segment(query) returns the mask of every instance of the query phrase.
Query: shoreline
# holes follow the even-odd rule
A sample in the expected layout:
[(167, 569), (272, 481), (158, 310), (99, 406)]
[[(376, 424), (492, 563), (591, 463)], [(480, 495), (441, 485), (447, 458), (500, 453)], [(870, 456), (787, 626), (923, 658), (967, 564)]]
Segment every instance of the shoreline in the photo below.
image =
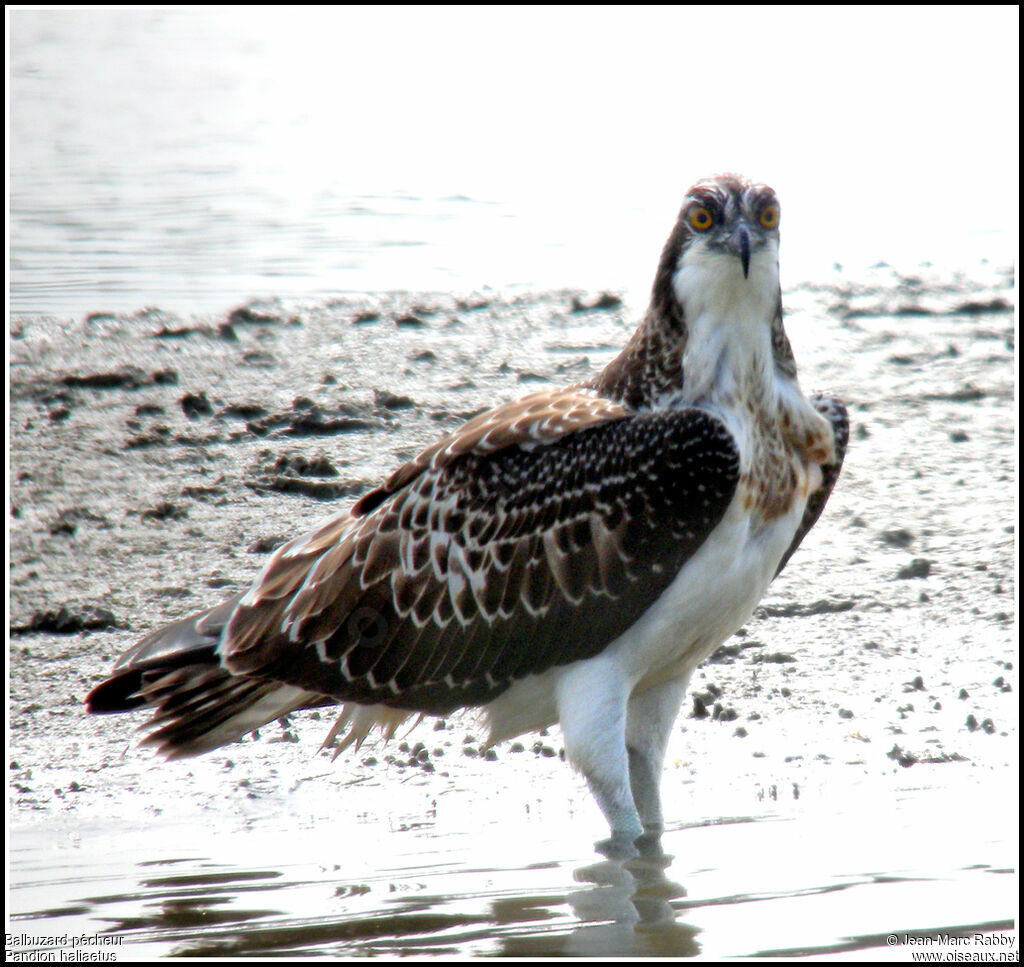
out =
[[(413, 733), (330, 760), (331, 750), (318, 751), (333, 718), (329, 710), (298, 713), (214, 754), (166, 764), (136, 746), (143, 715), (85, 716), (81, 701), (121, 654), (148, 631), (245, 589), (273, 547), (340, 509), (413, 454), (484, 407), (540, 387), (583, 380), (617, 352), (634, 328), (628, 309), (596, 294), (562, 293), (471, 302), (409, 294), (362, 302), (289, 308), (252, 304), (200, 325), (165, 314), (103, 316), (66, 327), (37, 319), (11, 341), (10, 574), (8, 796), (16, 906), (23, 911), (65, 909), (54, 921), (88, 933), (121, 905), (129, 922), (163, 894), (153, 868), (214, 882), (211, 902), (236, 901), (256, 878), (267, 878), (267, 905), (307, 917), (307, 893), (281, 892), (294, 883), (319, 885), (343, 931), (356, 911), (420, 889), (443, 869), (456, 878), (436, 885), (443, 895), (489, 897), (495, 882), (529, 881), (519, 901), (531, 909), (540, 875), (558, 898), (589, 864), (603, 822), (582, 780), (560, 761), (561, 734), (525, 736), (484, 753), (472, 713), (423, 722)], [(847, 400), (854, 426), (845, 466), (827, 510), (745, 627), (697, 671), (671, 739), (664, 778), (670, 874), (711, 905), (686, 919), (714, 917), (718, 892), (759, 897), (778, 886), (747, 859), (775, 847), (776, 862), (809, 898), (826, 882), (856, 882), (865, 862), (905, 886), (907, 903), (937, 880), (953, 883), (943, 923), (962, 923), (964, 896), (978, 897), (979, 922), (997, 922), (1005, 904), (990, 872), (1011, 865), (1016, 757), (1014, 322), (1010, 287), (908, 290), (902, 283), (844, 293), (824, 286), (787, 295), (787, 326), (805, 390), (827, 389)], [(156, 929), (210, 951), (207, 928), (185, 932), (171, 915)], [(134, 943), (163, 956), (182, 942), (127, 928)], [(879, 923), (860, 916), (863, 931), (876, 935)], [(802, 904), (786, 922), (806, 923)]]
[[(120, 653), (150, 629), (245, 589), (274, 545), (334, 512), (415, 452), (484, 407), (542, 385), (582, 380), (620, 349), (634, 326), (624, 307), (598, 293), (555, 292), (527, 298), (464, 300), (412, 294), (278, 311), (261, 304), (242, 306), (212, 325), (187, 326), (168, 314), (98, 317), (67, 332), (37, 320), (11, 342), (11, 586), (9, 797), (12, 821), (148, 814), (165, 795), (165, 767), (129, 746), (141, 716), (85, 717), (80, 701)], [(748, 789), (784, 783), (808, 790), (829, 783), (920, 781), (939, 790), (964, 771), (1015, 769), (1014, 626), (1013, 315), (1013, 289), (919, 287), (913, 312), (905, 284), (842, 293), (825, 286), (789, 297), (787, 324), (805, 388), (829, 388), (847, 399), (855, 425), (849, 457), (827, 512), (749, 622), (695, 677), (669, 752), (680, 780), (716, 783), (716, 763), (729, 762)], [(448, 757), (432, 777), (388, 748), (368, 767), (359, 757), (338, 761), (328, 785), (385, 773), (424, 782), (461, 795), (481, 776), (518, 802), (541, 776), (572, 801), (575, 778), (562, 764), (503, 742), (496, 754), (512, 771), (461, 754), (474, 725), (468, 715), (436, 735), (426, 723), (410, 741), (436, 742)], [(300, 783), (326, 765), (315, 751), (331, 719), (314, 712), (179, 769), (174, 780), (208, 806), (245, 803), (248, 787), (217, 780), (231, 761), (254, 782), (263, 769)], [(369, 808), (397, 808), (384, 794), (368, 798)], [(269, 804), (282, 804), (281, 793), (261, 786)]]

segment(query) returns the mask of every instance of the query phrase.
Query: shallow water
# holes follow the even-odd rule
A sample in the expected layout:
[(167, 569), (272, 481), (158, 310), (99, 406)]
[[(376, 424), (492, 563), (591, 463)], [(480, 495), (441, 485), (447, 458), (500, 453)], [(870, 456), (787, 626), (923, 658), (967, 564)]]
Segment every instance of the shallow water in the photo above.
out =
[[(952, 226), (943, 199), (953, 186), (977, 182), (979, 143), (992, 184), (1014, 182), (1013, 38), (1018, 33), (1008, 8), (977, 9), (970, 18), (936, 9), (928, 25), (934, 44), (918, 44), (919, 25), (888, 12), (832, 13), (844, 39), (815, 70), (821, 84), (806, 84), (807, 19), (793, 10), (748, 8), (732, 29), (734, 70), (723, 72), (714, 44), (688, 49), (686, 77), (716, 76), (717, 109), (701, 112), (698, 138), (680, 98), (678, 37), (717, 34), (719, 14), (711, 8), (594, 9), (584, 26), (571, 8), (536, 11), (501, 8), (403, 8), (400, 15), (367, 7), (219, 10), (19, 10), (11, 14), (10, 305), (15, 314), (129, 312), (149, 305), (185, 314), (220, 312), (246, 299), (269, 296), (326, 299), (343, 292), (611, 288), (644, 296), (683, 193), (691, 182), (719, 170), (739, 170), (772, 183), (782, 197), (785, 228), (785, 282), (823, 278), (837, 261), (845, 265), (1009, 262), (1016, 247), (1011, 205), (962, 205)], [(726, 104), (749, 104), (752, 89), (758, 94), (741, 125)], [(763, 38), (772, 35), (772, 69), (763, 69)], [(959, 51), (954, 63), (944, 54), (943, 37)], [(860, 68), (866, 55), (875, 66), (868, 78)], [(950, 130), (972, 131), (972, 138), (948, 138)], [(881, 48), (874, 56), (850, 37)], [(974, 64), (964, 55), (985, 50)]]
[(1008, 935), (1015, 913), (1007, 859), (1013, 847), (997, 831), (1011, 828), (1012, 789), (995, 781), (975, 788), (969, 798), (951, 788), (937, 811), (934, 790), (902, 789), (894, 799), (876, 795), (881, 789), (813, 795), (810, 802), (754, 803), (749, 815), (719, 815), (669, 829), (664, 839), (669, 865), (639, 860), (622, 865), (578, 852), (579, 827), (530, 824), (496, 823), (481, 815), (474, 831), (439, 833), (432, 822), (377, 838), (370, 828), (328, 821), (284, 825), (269, 815), (238, 824), (212, 814), (177, 823), (59, 822), (13, 830), (9, 930), (23, 935), (100, 934), (119, 959), (218, 955), (327, 957), (375, 955), (669, 957), (783, 956), (887, 959), (894, 954), (887, 936)]

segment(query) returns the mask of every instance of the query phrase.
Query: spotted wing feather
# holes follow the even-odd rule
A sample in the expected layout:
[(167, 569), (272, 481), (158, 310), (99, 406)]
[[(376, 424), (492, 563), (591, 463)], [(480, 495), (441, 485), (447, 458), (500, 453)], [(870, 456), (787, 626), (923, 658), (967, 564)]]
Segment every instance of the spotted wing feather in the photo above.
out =
[(223, 662), (236, 675), (272, 679), (338, 699), (443, 714), (457, 707), (487, 702), (520, 677), (598, 654), (649, 607), (722, 518), (736, 488), (739, 460), (734, 442), (720, 421), (701, 411), (685, 410), (631, 415), (611, 411), (596, 419), (574, 418), (574, 430), (541, 443), (530, 422), (485, 433), (479, 440), (506, 438), (504, 447), (439, 448), (404, 485), (379, 499), (372, 510), (341, 518), (279, 550), (252, 591), (239, 603), (226, 629)]
[(352, 515), (363, 516), (428, 469), (438, 470), (469, 453), (484, 455), (512, 446), (546, 443), (582, 428), (627, 415), (628, 411), (621, 405), (582, 386), (575, 386), (553, 392), (538, 391), (480, 414), (449, 435), (426, 449), (391, 475), (382, 486), (362, 497), (353, 507)]

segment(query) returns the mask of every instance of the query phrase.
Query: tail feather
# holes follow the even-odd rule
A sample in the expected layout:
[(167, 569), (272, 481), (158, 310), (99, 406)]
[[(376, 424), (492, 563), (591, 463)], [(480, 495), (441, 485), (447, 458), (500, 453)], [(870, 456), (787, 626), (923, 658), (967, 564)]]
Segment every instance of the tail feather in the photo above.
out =
[[(167, 760), (199, 755), (224, 746), (294, 710), (339, 704), (336, 698), (273, 681), (237, 675), (222, 667), (219, 654), (220, 634), (239, 599), (233, 598), (216, 607), (162, 628), (142, 640), (118, 661), (110, 678), (94, 688), (85, 699), (89, 713), (109, 714), (145, 708), (153, 714), (139, 729), (148, 732), (140, 744), (154, 747)], [(387, 740), (415, 713), (381, 704), (367, 705), (343, 702), (339, 717), (320, 748), (327, 748), (339, 739), (333, 758), (353, 745), (357, 750), (375, 729)]]
[(235, 596), (215, 607), (165, 626), (147, 636), (120, 657), (110, 678), (92, 690), (86, 698), (87, 711), (96, 714), (123, 712), (151, 704), (144, 688), (157, 677), (176, 669), (191, 669), (191, 678), (196, 678), (195, 669), (201, 667), (213, 671), (221, 668), (217, 650), (222, 630), (233, 612), (240, 597)]
[(159, 712), (143, 729), (165, 722), (161, 727), (147, 735), (142, 744), (156, 747), (159, 754), (171, 759), (194, 756), (217, 749), (303, 705), (301, 696), (308, 694), (292, 687), (240, 679), (226, 683), (215, 700), (209, 702), (200, 710), (160, 716)]
[(87, 712), (94, 714), (110, 714), (128, 711), (153, 704), (154, 698), (151, 692), (154, 679), (163, 680), (175, 672), (180, 672), (183, 680), (195, 681), (205, 672), (227, 674), (222, 670), (212, 649), (169, 655), (157, 662), (143, 664), (137, 667), (127, 667), (115, 672), (111, 677), (91, 690), (86, 699)]
[(242, 698), (242, 690), (234, 687), (241, 683), (251, 687), (257, 683), (234, 679), (218, 667), (206, 669), (198, 668), (177, 669), (166, 674), (154, 673), (161, 676), (143, 687), (138, 694), (146, 700), (146, 704), (156, 708), (150, 723), (154, 725), (171, 719), (203, 714), (207, 710), (218, 705), (231, 705)]
[(323, 705), (333, 701), (323, 695), (275, 682), (234, 675), (221, 665), (218, 649), (221, 632), (239, 600), (234, 597), (212, 609), (176, 622), (147, 636), (119, 660), (111, 677), (92, 690), (85, 700), (89, 713), (111, 714), (145, 707), (154, 713), (141, 729), (151, 730), (141, 744), (154, 746), (168, 759), (193, 756), (212, 751), (296, 709)]
[(323, 704), (325, 697), (292, 686), (234, 676), (219, 667), (199, 666), (194, 668), (175, 669), (145, 688), (144, 703), (153, 709), (153, 715), (141, 728), (150, 732), (142, 741), (142, 745), (155, 746), (158, 753), (169, 759), (196, 756), (219, 748), (297, 709)]

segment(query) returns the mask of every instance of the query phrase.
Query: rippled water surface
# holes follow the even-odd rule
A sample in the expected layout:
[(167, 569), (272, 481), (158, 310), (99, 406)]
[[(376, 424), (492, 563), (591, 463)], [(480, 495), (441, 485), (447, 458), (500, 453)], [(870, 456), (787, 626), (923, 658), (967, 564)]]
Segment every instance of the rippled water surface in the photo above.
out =
[[(999, 98), (1018, 86), (1003, 77), (1016, 56), (993, 49), (1018, 33), (999, 27), (1010, 14), (979, 7), (968, 21), (936, 10), (929, 30), (950, 36), (959, 53), (952, 62), (941, 45), (917, 43), (917, 23), (903, 25), (889, 13), (835, 14), (844, 43), (823, 42), (834, 58), (820, 87), (806, 84), (808, 18), (779, 11), (745, 11), (746, 31), (732, 23), (735, 71), (722, 72), (713, 44), (688, 49), (686, 72), (678, 71), (678, 37), (716, 34), (718, 14), (710, 8), (596, 9), (582, 24), (571, 8), (536, 11), (508, 8), (279, 10), (21, 10), (11, 14), (10, 302), (13, 312), (76, 315), (154, 307), (188, 314), (223, 311), (246, 299), (266, 296), (324, 298), (343, 292), (605, 287), (645, 292), (684, 190), (695, 179), (725, 169), (772, 182), (783, 200), (787, 282), (820, 277), (835, 264), (1008, 261), (1014, 250), (1013, 208), (997, 204), (960, 206), (951, 225), (943, 195), (977, 176), (976, 144), (985, 143), (986, 177), (996, 184), (1014, 181), (1015, 141)], [(696, 117), (679, 90), (714, 75), (716, 99)], [(881, 46), (868, 79), (854, 32)], [(783, 47), (762, 70), (764, 36)], [(971, 49), (987, 52), (977, 64), (964, 61)], [(736, 124), (735, 105), (750, 105)]]
[(887, 956), (886, 935), (913, 933), (927, 935), (1006, 931), (1013, 917), (1006, 844), (995, 832), (1010, 809), (1009, 789), (994, 786), (967, 800), (951, 793), (937, 816), (934, 799), (907, 788), (897, 797), (895, 810), (865, 791), (840, 797), (824, 794), (805, 810), (793, 802), (757, 805), (750, 815), (709, 818), (668, 832), (664, 847), (675, 856), (668, 865), (641, 860), (622, 865), (577, 852), (578, 829), (525, 824), (498, 825), (481, 814), (475, 833), (438, 832), (433, 822), (378, 838), (364, 825), (328, 821), (282, 825), (267, 816), (235, 827), (223, 816), (152, 826), (95, 822), (16, 833), (11, 850), (11, 929), (24, 934), (99, 933), (114, 940), (119, 957), (291, 954), (309, 956), (408, 954), (508, 956), (839, 956), (856, 950), (869, 959)]

